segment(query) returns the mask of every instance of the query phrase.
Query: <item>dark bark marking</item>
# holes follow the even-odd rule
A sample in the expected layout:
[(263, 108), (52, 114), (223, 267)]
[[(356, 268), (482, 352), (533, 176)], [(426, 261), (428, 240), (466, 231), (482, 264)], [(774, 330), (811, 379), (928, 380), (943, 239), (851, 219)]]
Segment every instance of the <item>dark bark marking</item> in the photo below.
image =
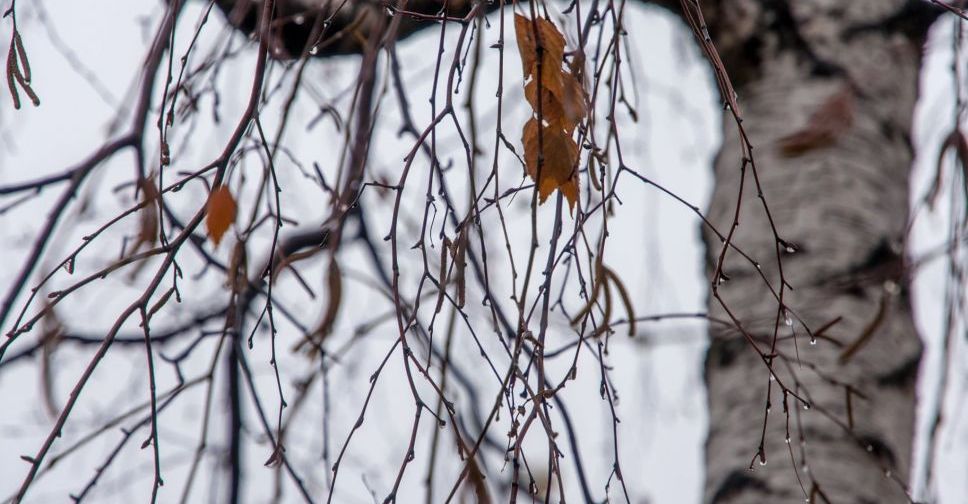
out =
[(871, 434), (858, 436), (858, 439), (866, 451), (878, 459), (881, 463), (887, 467), (896, 467), (897, 458), (894, 452), (891, 448), (881, 437)]
[(876, 246), (870, 250), (866, 258), (854, 266), (848, 268), (845, 272), (833, 274), (821, 279), (819, 285), (829, 284), (834, 288), (854, 296), (864, 298), (868, 297), (867, 288), (876, 287), (878, 291), (882, 290), (884, 282), (889, 280), (904, 288), (903, 276), (904, 262), (902, 254), (897, 250), (888, 237), (883, 237)]
[(901, 389), (910, 389), (915, 386), (919, 368), (921, 356), (921, 352), (904, 362), (903, 364), (887, 373), (877, 377), (877, 386)]
[(731, 366), (736, 360), (739, 352), (748, 351), (747, 344), (742, 338), (732, 338), (712, 337), (706, 357), (706, 368), (713, 366), (723, 368)]
[(851, 26), (844, 31), (843, 40), (848, 41), (861, 34), (872, 32), (880, 32), (885, 34), (902, 33), (908, 38), (919, 45), (923, 45), (930, 27), (934, 22), (945, 10), (940, 7), (924, 0), (907, 0), (896, 12), (883, 19), (868, 23)]
[(765, 494), (769, 494), (769, 488), (766, 483), (760, 479), (750, 475), (750, 472), (746, 470), (733, 470), (717, 489), (712, 498), (711, 504), (725, 503), (742, 494), (750, 491), (761, 492)]

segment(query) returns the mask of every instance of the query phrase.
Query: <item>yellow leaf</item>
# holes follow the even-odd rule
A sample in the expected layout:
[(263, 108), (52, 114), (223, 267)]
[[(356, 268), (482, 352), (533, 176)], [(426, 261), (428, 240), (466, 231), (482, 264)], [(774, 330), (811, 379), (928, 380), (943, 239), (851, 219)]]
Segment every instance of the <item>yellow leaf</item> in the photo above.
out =
[(208, 233), (215, 246), (218, 246), (224, 234), (235, 221), (237, 206), (235, 201), (229, 189), (225, 185), (220, 185), (213, 189), (208, 200), (206, 222)]

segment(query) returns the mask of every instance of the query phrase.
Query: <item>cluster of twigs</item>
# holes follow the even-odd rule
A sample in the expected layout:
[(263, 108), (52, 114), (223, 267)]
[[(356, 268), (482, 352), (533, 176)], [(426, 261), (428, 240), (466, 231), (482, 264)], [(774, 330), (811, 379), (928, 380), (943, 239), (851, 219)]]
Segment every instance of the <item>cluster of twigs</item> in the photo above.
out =
[[(72, 343), (97, 348), (62, 405), (47, 401), (56, 418), (39, 450), (23, 457), (30, 468), (13, 500), (18, 501), (57, 462), (122, 424), (124, 433), (74, 499), (85, 500), (131, 439), (140, 436), (153, 458), (152, 503), (165, 482), (159, 416), (193, 388), (205, 389), (197, 444), (180, 494), (183, 502), (192, 497), (200, 469), (211, 457), (214, 418), (221, 415), (214, 398), (223, 392), (228, 399), (227, 434), (228, 500), (237, 502), (243, 490), (247, 403), (256, 413), (263, 437), (272, 446), (265, 465), (276, 468), (276, 498), (287, 481), (305, 501), (333, 500), (347, 460), (382, 383), (398, 379), (410, 393), (410, 434), (385, 501), (395, 502), (424, 442), (427, 446), (427, 501), (453, 500), (465, 492), (485, 503), (497, 492), (565, 502), (572, 472), (584, 502), (596, 502), (614, 486), (626, 502), (631, 501), (621, 463), (616, 394), (608, 361), (609, 340), (618, 329), (635, 337), (644, 322), (684, 316), (638, 316), (624, 279), (604, 262), (612, 216), (620, 205), (619, 184), (642, 183), (681, 203), (723, 242), (712, 274), (711, 293), (729, 319), (711, 321), (737, 330), (760, 357), (769, 377), (766, 411), (775, 386), (780, 388), (789, 439), (810, 399), (797, 380), (789, 384), (774, 370), (781, 363), (794, 378), (799, 357), (779, 351), (780, 330), (791, 316), (816, 340), (835, 322), (812, 332), (785, 302), (784, 254), (796, 251), (773, 224), (735, 94), (696, 2), (681, 0), (681, 9), (714, 71), (721, 95), (740, 132), (742, 181), (731, 226), (721, 232), (693, 205), (631, 165), (623, 155), (619, 114), (637, 115), (626, 98), (624, 1), (574, 2), (558, 17), (544, 4), (475, 3), (452, 9), (445, 4), (431, 13), (409, 10), (407, 0), (396, 1), (387, 17), (381, 10), (365, 11), (344, 26), (336, 23), (346, 2), (280, 16), (282, 0), (264, 0), (259, 6), (254, 67), (246, 105), (219, 155), (198, 170), (177, 172), (179, 126), (195, 116), (206, 93), (219, 97), (213, 74), (241, 50), (228, 43), (200, 59), (200, 36), (217, 1), (208, 2), (182, 56), (173, 54), (185, 0), (169, 1), (145, 61), (129, 128), (62, 173), (0, 188), (0, 196), (41, 194), (62, 187), (0, 306), (0, 369)], [(318, 188), (318, 222), (285, 232), (288, 194), (279, 183), (280, 160), (291, 156), (283, 137), (314, 54), (354, 38), (362, 53), (346, 119), (333, 107), (321, 106), (321, 114), (333, 116), (344, 134), (344, 153), (331, 165), (301, 171)], [(531, 19), (535, 48), (533, 125), (547, 123), (545, 64), (568, 65), (567, 77), (580, 85), (587, 114), (574, 115), (560, 132), (582, 149), (559, 176), (575, 213), (565, 214), (562, 192), (543, 208), (544, 132), (536, 127), (533, 152), (505, 134), (503, 118), (513, 77), (505, 75), (506, 10)], [(107, 354), (121, 345), (145, 350), (148, 399), (79, 439), (59, 441), (73, 411)], [(67, 254), (52, 260), (49, 245), (90, 175), (124, 150), (135, 157), (131, 187), (137, 203), (107, 220)], [(329, 431), (329, 407), (328, 372), (341, 364), (347, 348), (389, 322), (393, 339), (383, 356), (366, 356), (375, 367), (356, 419), (330, 458)], [(588, 477), (563, 390), (593, 361), (611, 423), (612, 470), (602, 490)], [(150, 272), (139, 293), (102, 334), (84, 334), (71, 327), (58, 309), (64, 301), (121, 270)], [(258, 160), (256, 189), (238, 207), (252, 211), (236, 224), (229, 262), (220, 261), (202, 227), (207, 206), (196, 201), (186, 215), (185, 187), (241, 189), (246, 159)], [(771, 338), (751, 333), (719, 295), (726, 259), (733, 254), (755, 266), (777, 306)], [(421, 124), (411, 109), (410, 84), (403, 79), (395, 42), (415, 22), (439, 25), (429, 122)], [(293, 430), (315, 386), (323, 390), (326, 470), (322, 497), (316, 490), (318, 475), (308, 475), (287, 451)], [(389, 308), (346, 337), (338, 323), (352, 269), (344, 251), (353, 245), (362, 249), (375, 295)], [(775, 243), (777, 272), (764, 272), (758, 261), (733, 243), (746, 183), (755, 185)], [(183, 320), (159, 328), (155, 320), (184, 298), (186, 263), (222, 278), (226, 297)], [(377, 175), (370, 162), (376, 113), (396, 113), (411, 147), (389, 179)], [(124, 244), (121, 257), (55, 290), (51, 285), (73, 274), (78, 260), (136, 214), (141, 218), (136, 244)], [(312, 282), (303, 278), (298, 262), (323, 257), (326, 304), (316, 325), (278, 296), (279, 288), (302, 289), (315, 300)], [(456, 103), (461, 82), (473, 89), (492, 83), (479, 73), (483, 58), (497, 57), (495, 128), (487, 134), (472, 100)], [(289, 375), (278, 363), (277, 336), (281, 331), (313, 365), (287, 398)], [(274, 412), (258, 388), (248, 350), (267, 337), (276, 398)], [(15, 82), (36, 103), (22, 41), (14, 23), (7, 77), (16, 103)], [(562, 61), (545, 62), (538, 21), (571, 24)], [(309, 34), (299, 54), (285, 64), (277, 42), (286, 23), (307, 24)], [(529, 236), (523, 245), (510, 239), (510, 203), (516, 198), (529, 198)], [(456, 335), (468, 333), (481, 358), (472, 365), (453, 356)], [(455, 162), (442, 159), (441, 129), (451, 125), (462, 152)], [(456, 453), (458, 468), (449, 482), (437, 470), (448, 450)], [(263, 125), (262, 115), (271, 108), (283, 117), (274, 136)], [(178, 380), (171, 388), (158, 387), (159, 366), (170, 366)], [(200, 373), (185, 363), (203, 349), (212, 350)], [(496, 55), (484, 53), (485, 30), (497, 30)], [(375, 236), (372, 214), (386, 213), (385, 236)], [(455, 189), (451, 170), (466, 170), (467, 190)], [(765, 462), (766, 415), (755, 459)], [(801, 486), (810, 499), (823, 494), (813, 479)], [(371, 207), (373, 193), (390, 200), (390, 210)], [(831, 377), (831, 385), (846, 387), (848, 405), (857, 391)], [(487, 143), (493, 144), (490, 167), (481, 159)], [(511, 427), (500, 434), (495, 426), (503, 415)], [(392, 359), (403, 377), (386, 377)], [(42, 334), (34, 344), (25, 338), (40, 325)], [(383, 110), (392, 94), (399, 109)], [(124, 332), (131, 319), (140, 331)], [(279, 67), (283, 77), (269, 77)]]

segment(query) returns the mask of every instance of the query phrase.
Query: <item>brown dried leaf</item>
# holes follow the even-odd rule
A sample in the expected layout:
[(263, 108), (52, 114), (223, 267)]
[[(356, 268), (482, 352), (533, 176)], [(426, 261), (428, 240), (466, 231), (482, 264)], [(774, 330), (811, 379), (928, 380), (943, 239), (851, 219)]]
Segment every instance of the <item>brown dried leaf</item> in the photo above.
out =
[[(587, 113), (586, 94), (579, 80), (569, 71), (564, 71), (560, 73), (561, 88), (549, 88), (542, 82), (543, 89), (541, 100), (541, 118), (550, 125), (558, 125), (567, 132), (571, 134)], [(533, 79), (525, 84), (525, 95), (536, 115), (538, 111), (537, 88), (537, 81)]]
[(579, 184), (577, 171), (574, 171), (570, 179), (567, 181), (559, 185), (559, 190), (569, 203), (569, 210), (572, 211), (576, 202), (579, 200)]
[[(528, 173), (538, 186), (540, 202), (544, 202), (554, 189), (560, 189), (569, 202), (569, 207), (573, 208), (578, 198), (578, 184), (576, 167), (579, 153), (577, 144), (570, 136), (559, 128), (547, 126), (541, 128), (541, 135), (539, 140), (537, 119), (532, 118), (526, 123), (523, 133), (522, 141), (524, 145), (526, 168)], [(542, 160), (539, 173), (539, 142)]]
[[(545, 69), (556, 69), (560, 74), (564, 53), (565, 40), (563, 36), (551, 22), (546, 19), (539, 17), (535, 22), (521, 15), (515, 14), (515, 29), (518, 46), (521, 57), (524, 75), (526, 79), (536, 75), (537, 57), (537, 48), (539, 44), (543, 51), (542, 58), (542, 78), (545, 78)], [(535, 26), (537, 26), (537, 33), (541, 44), (535, 42)]]
[[(542, 48), (541, 67), (541, 79), (542, 95), (547, 94), (558, 97), (560, 102), (563, 95), (565, 85), (562, 65), (564, 57), (565, 38), (550, 21), (539, 17), (533, 25), (532, 20), (516, 14), (515, 19), (515, 27), (525, 80), (538, 81), (537, 54), (537, 46)], [(541, 44), (536, 44), (535, 39), (535, 23)], [(531, 98), (532, 106), (537, 109), (536, 98)]]
[(237, 206), (235, 201), (229, 189), (224, 185), (220, 185), (212, 190), (207, 205), (207, 210), (206, 223), (209, 235), (216, 248), (221, 240), (224, 234), (235, 221)]
[(142, 196), (143, 207), (140, 213), (140, 226), (138, 238), (139, 243), (153, 245), (158, 237), (158, 209), (156, 202), (159, 196), (159, 191), (151, 179), (147, 178), (142, 178), (138, 183)]
[(778, 140), (778, 145), (782, 154), (786, 157), (797, 157), (811, 150), (828, 146), (836, 142), (840, 136), (850, 129), (853, 123), (854, 107), (854, 93), (852, 89), (846, 86), (839, 91), (830, 96), (811, 116), (805, 126), (799, 130)]
[[(515, 15), (515, 27), (525, 80), (525, 95), (535, 113), (525, 126), (522, 139), (525, 149), (526, 170), (538, 186), (539, 198), (542, 204), (555, 189), (559, 189), (569, 202), (569, 206), (572, 210), (579, 197), (579, 188), (576, 168), (579, 156), (578, 146), (571, 135), (587, 113), (586, 95), (580, 79), (573, 68), (580, 68), (582, 64), (577, 56), (568, 68), (563, 68), (565, 39), (552, 22), (542, 18), (532, 20), (520, 15)], [(541, 59), (540, 80), (538, 76), (538, 48), (541, 48)], [(539, 123), (542, 131), (539, 136)]]
[[(567, 128), (569, 121), (566, 120), (564, 107), (559, 99), (552, 93), (546, 89), (542, 91), (541, 102), (541, 117), (543, 121), (550, 125), (560, 125), (563, 129), (570, 130), (574, 128)], [(538, 109), (537, 96), (537, 81), (533, 79), (525, 84), (525, 96), (537, 116)]]
[(575, 124), (579, 123), (588, 113), (587, 97), (583, 86), (579, 78), (573, 73), (566, 72), (565, 75), (563, 93), (561, 99), (566, 117)]

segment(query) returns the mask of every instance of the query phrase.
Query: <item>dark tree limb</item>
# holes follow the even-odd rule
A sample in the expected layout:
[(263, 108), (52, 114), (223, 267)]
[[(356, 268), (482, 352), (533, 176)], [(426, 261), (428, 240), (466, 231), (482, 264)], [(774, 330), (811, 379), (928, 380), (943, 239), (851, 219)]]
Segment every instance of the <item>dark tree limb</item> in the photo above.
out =
[[(343, 54), (362, 54), (370, 32), (384, 23), (377, 16), (389, 17), (385, 3), (369, 0), (333, 0), (322, 7), (310, 7), (307, 0), (281, 0), (276, 3), (277, 16), (272, 29), (272, 56), (281, 59), (298, 58), (306, 49), (317, 58)], [(824, 62), (819, 61), (797, 29), (790, 13), (791, 2), (786, 0), (761, 0), (756, 11), (758, 18), (748, 31), (735, 30), (735, 25), (746, 19), (736, 0), (703, 0), (699, 3), (708, 22), (709, 35), (717, 42), (734, 83), (739, 85), (746, 73), (742, 67), (760, 59), (755, 53), (762, 44), (762, 34), (770, 32), (782, 34), (782, 44), (796, 47), (805, 59), (819, 65)], [(905, 33), (911, 40), (921, 43), (935, 20), (946, 11), (942, 3), (926, 0), (906, 0), (901, 7), (885, 16), (876, 15), (849, 30), (845, 36), (861, 31), (876, 30)], [(472, 9), (475, 0), (410, 0), (400, 23), (396, 39), (404, 39), (426, 28), (437, 25), (444, 19), (457, 22)], [(257, 27), (259, 2), (232, 0), (216, 0), (216, 4), (225, 15), (228, 22), (245, 34), (251, 34)], [(679, 0), (639, 0), (643, 3), (661, 8), (682, 16)], [(320, 17), (323, 21), (323, 34), (314, 37), (313, 26)], [(488, 2), (484, 9), (488, 14), (499, 7), (499, 2)], [(719, 40), (724, 33), (729, 33), (728, 41)], [(446, 12), (441, 11), (446, 3)]]

